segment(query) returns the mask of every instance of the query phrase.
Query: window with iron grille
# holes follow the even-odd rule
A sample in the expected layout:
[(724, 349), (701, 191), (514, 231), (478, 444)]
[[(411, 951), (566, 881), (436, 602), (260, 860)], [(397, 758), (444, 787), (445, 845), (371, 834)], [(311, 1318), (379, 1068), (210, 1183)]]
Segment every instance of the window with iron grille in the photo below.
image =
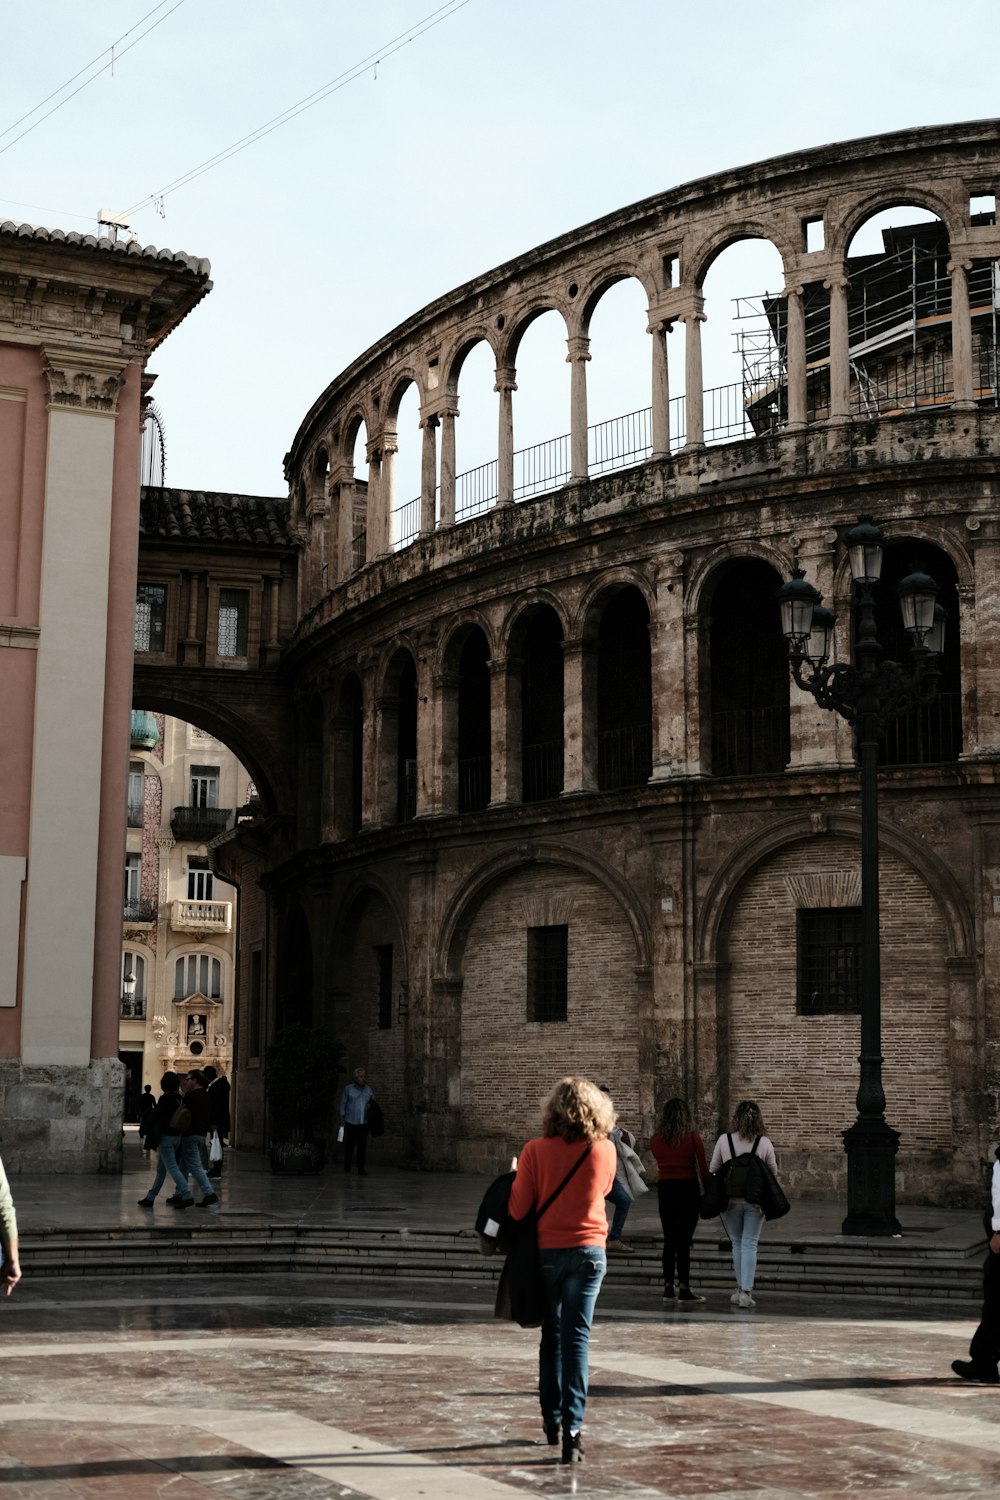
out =
[(130, 762), (128, 777), (127, 810), (128, 827), (141, 827), (143, 822), (144, 782), (144, 766), (142, 762)]
[(568, 925), (552, 925), (527, 928), (527, 1020), (533, 1022), (559, 1022), (567, 1020), (568, 974)]
[(229, 658), (242, 658), (247, 656), (247, 638), (248, 594), (246, 590), (230, 589), (221, 589), (219, 595), (218, 640), (218, 656)]
[(392, 1025), (392, 981), (393, 949), (392, 944), (376, 946), (374, 950), (376, 968), (378, 1029), (390, 1029)]
[(166, 586), (140, 583), (137, 585), (136, 600), (134, 648), (136, 652), (157, 653), (164, 651), (165, 639)]
[(797, 956), (798, 976), (797, 1011), (802, 1015), (839, 1014), (860, 1014), (861, 908), (800, 909), (797, 914)]

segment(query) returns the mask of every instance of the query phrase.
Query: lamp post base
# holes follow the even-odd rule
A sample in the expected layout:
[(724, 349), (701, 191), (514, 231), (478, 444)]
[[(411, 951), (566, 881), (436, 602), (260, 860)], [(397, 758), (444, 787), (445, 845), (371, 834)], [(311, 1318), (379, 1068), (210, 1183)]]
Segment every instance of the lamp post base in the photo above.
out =
[(890, 1236), (899, 1234), (901, 1230), (895, 1215), (895, 1162), (900, 1136), (882, 1117), (859, 1117), (853, 1126), (843, 1132), (848, 1171), (848, 1213), (842, 1224), (842, 1233), (846, 1235), (875, 1236)]

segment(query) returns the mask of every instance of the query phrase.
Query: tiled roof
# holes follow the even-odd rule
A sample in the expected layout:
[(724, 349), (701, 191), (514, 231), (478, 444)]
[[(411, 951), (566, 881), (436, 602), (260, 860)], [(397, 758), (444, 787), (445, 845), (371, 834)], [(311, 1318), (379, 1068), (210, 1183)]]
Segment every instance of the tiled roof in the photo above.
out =
[(289, 503), (287, 499), (145, 486), (141, 490), (140, 536), (152, 540), (233, 543), (251, 546), (287, 546), (293, 542), (289, 521)]
[(0, 236), (90, 248), (115, 255), (157, 261), (184, 267), (206, 277), (212, 272), (209, 260), (192, 256), (183, 251), (175, 252), (150, 245), (142, 247), (137, 240), (114, 240), (104, 235), (98, 236), (54, 229), (7, 220), (0, 222)]

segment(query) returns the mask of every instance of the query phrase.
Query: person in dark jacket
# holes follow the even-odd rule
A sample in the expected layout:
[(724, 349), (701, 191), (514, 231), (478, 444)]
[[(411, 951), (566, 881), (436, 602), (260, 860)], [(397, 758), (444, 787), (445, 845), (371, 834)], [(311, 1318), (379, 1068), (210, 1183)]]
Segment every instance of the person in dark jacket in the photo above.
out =
[[(214, 1066), (209, 1065), (201, 1070), (206, 1083), (206, 1091), (210, 1105), (210, 1129), (219, 1136), (220, 1145), (224, 1146), (231, 1129), (230, 1100), (231, 1089), (229, 1081), (224, 1075), (220, 1075)], [(209, 1161), (206, 1174), (211, 1178), (222, 1178), (223, 1158), (221, 1157), (216, 1161)]]
[(157, 1164), (154, 1179), (145, 1196), (138, 1201), (139, 1206), (151, 1209), (167, 1175), (171, 1176), (176, 1186), (175, 1198), (187, 1194), (187, 1178), (177, 1160), (177, 1150), (181, 1142), (180, 1130), (171, 1127), (170, 1122), (181, 1105), (180, 1080), (175, 1072), (169, 1071), (163, 1074), (160, 1081), (161, 1094), (155, 1105), (147, 1130), (147, 1140), (157, 1136)]
[[(997, 1147), (990, 1177), (991, 1199), (985, 1226), (989, 1236), (983, 1272), (983, 1302), (981, 1318), (970, 1345), (969, 1360), (953, 1360), (951, 1368), (962, 1380), (991, 1385), (1000, 1384), (998, 1365), (1000, 1358), (1000, 1147)], [(1000, 1127), (1000, 1114), (996, 1122)]]
[(188, 1123), (181, 1127), (180, 1165), (185, 1178), (182, 1196), (171, 1201), (173, 1207), (180, 1209), (192, 1206), (194, 1199), (187, 1186), (187, 1176), (192, 1176), (204, 1196), (197, 1206), (203, 1208), (219, 1202), (202, 1164), (199, 1147), (210, 1127), (210, 1104), (201, 1071), (193, 1070), (181, 1079), (183, 1105), (188, 1115)]

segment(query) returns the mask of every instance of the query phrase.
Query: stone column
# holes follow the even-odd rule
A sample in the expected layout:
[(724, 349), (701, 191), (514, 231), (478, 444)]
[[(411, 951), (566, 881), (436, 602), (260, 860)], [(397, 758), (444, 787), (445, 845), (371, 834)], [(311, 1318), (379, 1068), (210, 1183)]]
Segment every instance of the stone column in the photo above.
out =
[(514, 445), (512, 395), (517, 388), (514, 367), (497, 366), (494, 390), (499, 394), (498, 469), (498, 488), (497, 505), (502, 506), (514, 504)]
[(589, 347), (590, 339), (582, 335), (573, 335), (567, 339), (567, 361), (571, 366), (571, 480), (576, 481), (587, 480), (589, 472), (586, 363), (590, 361)]
[(331, 477), (331, 493), (336, 495), (336, 504), (333, 508), (335, 531), (333, 550), (335, 576), (330, 582), (340, 582), (347, 578), (353, 570), (354, 503), (355, 489), (354, 467), (345, 463), (340, 465)]
[(963, 712), (963, 758), (1000, 758), (1000, 527), (995, 520), (984, 520), (970, 516), (966, 521), (973, 559), (975, 597), (974, 608), (961, 588), (959, 594), (960, 619), (947, 621), (946, 630), (960, 632), (962, 640), (976, 643), (974, 658), (968, 650), (962, 651), (962, 704), (976, 704), (974, 721), (966, 708)]
[(696, 294), (693, 309), (682, 316), (685, 326), (686, 400), (686, 448), (701, 448), (704, 444), (704, 398), (701, 335), (701, 323), (705, 321), (704, 298)]
[(958, 259), (949, 262), (948, 268), (951, 279), (952, 314), (951, 319), (953, 394), (952, 407), (957, 410), (974, 410), (972, 334), (968, 282), (968, 273), (972, 266), (972, 260)]
[(382, 556), (392, 552), (393, 524), (396, 501), (395, 457), (398, 451), (397, 433), (388, 431), (383, 434), (380, 488), (380, 502), (378, 508), (379, 527), (376, 540), (377, 549), (374, 556)]
[(490, 661), (491, 687), (491, 806), (520, 802), (522, 794), (521, 727), (521, 675), (523, 663), (520, 658), (497, 658)]
[(422, 431), (420, 518), (420, 534), (425, 536), (434, 532), (436, 521), (437, 453), (436, 437), (438, 422), (438, 416), (432, 414), (423, 418), (420, 424)]
[(666, 559), (656, 575), (656, 595), (650, 628), (652, 705), (652, 781), (662, 781), (687, 774), (686, 741), (687, 711), (685, 681), (683, 554), (678, 553)]
[(848, 305), (847, 298), (848, 280), (844, 273), (828, 278), (823, 284), (829, 290), (830, 332), (830, 420), (837, 422), (848, 421), (850, 413), (850, 379)]
[(358, 664), (361, 669), (362, 705), (362, 827), (378, 826), (381, 819), (382, 803), (379, 779), (379, 755), (381, 736), (381, 720), (380, 707), (375, 698), (375, 683), (373, 666)]
[(458, 415), (458, 406), (445, 407), (440, 411), (441, 429), (440, 485), (440, 506), (439, 527), (452, 526), (455, 522), (456, 496), (456, 443), (455, 420)]
[(649, 323), (648, 331), (652, 337), (651, 422), (652, 459), (662, 459), (670, 457), (670, 408), (667, 336), (672, 325), (662, 320)]
[[(821, 708), (811, 694), (797, 687), (789, 674), (789, 720), (790, 740), (789, 769), (815, 769), (839, 766), (851, 767), (854, 763), (852, 733), (845, 721), (835, 712)], [(792, 540), (799, 542), (794, 561), (804, 570), (807, 580), (819, 591), (828, 607), (836, 610), (835, 586), (837, 534), (834, 530), (806, 533)], [(831, 660), (846, 662), (851, 659), (851, 607), (849, 598), (839, 611), (837, 625), (831, 645)]]
[(435, 805), (429, 811), (452, 814), (458, 812), (459, 802), (458, 752), (459, 748), (458, 702), (460, 679), (457, 671), (445, 670), (435, 675), (433, 682), (436, 785)]
[(807, 417), (806, 330), (804, 300), (804, 287), (799, 284), (786, 286), (784, 293), (787, 310), (787, 371), (786, 375), (788, 399), (787, 430), (795, 430), (805, 426)]
[(366, 455), (369, 468), (366, 508), (365, 561), (372, 561), (379, 553), (378, 539), (381, 533), (382, 497), (382, 446), (380, 441), (369, 442)]
[(596, 688), (593, 656), (581, 639), (563, 640), (564, 742), (564, 759), (563, 796), (596, 788), (597, 779), (596, 732)]
[(420, 818), (441, 812), (441, 745), (439, 729), (440, 689), (432, 668), (433, 636), (427, 635), (418, 645), (415, 664), (417, 681), (416, 726), (416, 796), (415, 816)]
[[(203, 643), (198, 636), (198, 627), (200, 582), (204, 575), (199, 571), (189, 570), (187, 574), (188, 586), (188, 603), (186, 632), (181, 641), (182, 666), (197, 666), (203, 664), (202, 649)], [(209, 625), (206, 619), (206, 632)]]

